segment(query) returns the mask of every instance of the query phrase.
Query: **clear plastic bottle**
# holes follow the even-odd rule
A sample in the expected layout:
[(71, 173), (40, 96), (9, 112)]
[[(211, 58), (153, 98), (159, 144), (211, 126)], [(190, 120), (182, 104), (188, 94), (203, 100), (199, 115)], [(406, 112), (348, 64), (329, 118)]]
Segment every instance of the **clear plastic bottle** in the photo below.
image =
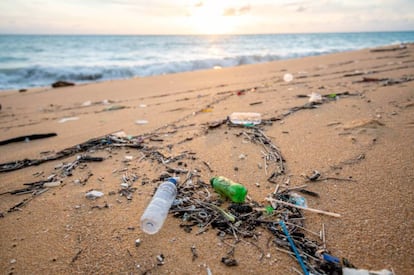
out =
[(162, 183), (158, 188), (151, 201), (144, 212), (140, 220), (142, 229), (145, 233), (150, 234), (154, 234), (158, 232), (161, 228), (168, 214), (170, 208), (177, 194), (177, 190), (176, 185), (179, 180), (177, 177), (173, 177)]
[(256, 125), (261, 123), (261, 115), (260, 113), (248, 112), (235, 112), (231, 114), (230, 114), (229, 118), (231, 123), (238, 125)]

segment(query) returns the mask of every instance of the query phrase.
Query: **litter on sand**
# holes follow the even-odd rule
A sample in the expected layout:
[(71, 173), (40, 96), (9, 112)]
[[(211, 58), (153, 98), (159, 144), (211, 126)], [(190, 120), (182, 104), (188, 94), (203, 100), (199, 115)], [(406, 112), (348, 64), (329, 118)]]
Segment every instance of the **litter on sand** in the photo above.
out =
[(57, 122), (60, 123), (66, 123), (64, 122), (79, 120), (79, 117), (66, 117), (61, 119)]

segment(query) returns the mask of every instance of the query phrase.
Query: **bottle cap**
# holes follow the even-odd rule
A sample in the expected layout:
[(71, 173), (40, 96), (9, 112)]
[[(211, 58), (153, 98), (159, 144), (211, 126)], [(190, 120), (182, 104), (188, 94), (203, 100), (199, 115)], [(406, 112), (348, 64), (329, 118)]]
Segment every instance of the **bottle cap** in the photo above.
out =
[(170, 177), (172, 178), (168, 178), (168, 180), (166, 180), (174, 184), (175, 185), (176, 185), (180, 178), (178, 177)]

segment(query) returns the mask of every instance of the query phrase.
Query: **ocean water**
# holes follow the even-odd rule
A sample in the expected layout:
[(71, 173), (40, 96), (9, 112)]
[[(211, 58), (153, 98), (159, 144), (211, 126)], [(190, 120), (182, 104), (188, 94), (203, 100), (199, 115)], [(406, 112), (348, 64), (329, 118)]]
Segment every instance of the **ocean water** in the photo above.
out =
[(414, 42), (414, 32), (373, 32), (369, 33), (334, 33), (312, 34), (276, 34), (254, 35), (189, 36), (154, 35), (121, 36), (103, 35), (0, 35), (0, 90), (16, 89), (43, 86), (47, 86), (58, 80), (64, 80), (79, 83), (90, 82), (165, 74), (219, 67), (226, 67), (322, 54), (366, 48), (385, 45)]

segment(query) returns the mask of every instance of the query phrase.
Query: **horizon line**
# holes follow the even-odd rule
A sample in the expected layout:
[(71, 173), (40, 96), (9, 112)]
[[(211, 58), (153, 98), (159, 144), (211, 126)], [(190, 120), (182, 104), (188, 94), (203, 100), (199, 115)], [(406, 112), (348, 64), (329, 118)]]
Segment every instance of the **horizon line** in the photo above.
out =
[(89, 33), (1, 33), (0, 31), (0, 35), (17, 35), (31, 36), (29, 35), (38, 36), (42, 35), (47, 36), (47, 35), (54, 36), (68, 36), (72, 35), (77, 36), (221, 36), (252, 35), (287, 35), (310, 34), (338, 34), (367, 33), (381, 33), (404, 32), (414, 32), (414, 30), (374, 30), (370, 31), (340, 31), (334, 32), (330, 31), (314, 32), (296, 32), (286, 33), (282, 32), (256, 33), (239, 33), (217, 34), (206, 34), (186, 33), (178, 34), (170, 33), (172, 34), (152, 33), (147, 34), (143, 33)]

